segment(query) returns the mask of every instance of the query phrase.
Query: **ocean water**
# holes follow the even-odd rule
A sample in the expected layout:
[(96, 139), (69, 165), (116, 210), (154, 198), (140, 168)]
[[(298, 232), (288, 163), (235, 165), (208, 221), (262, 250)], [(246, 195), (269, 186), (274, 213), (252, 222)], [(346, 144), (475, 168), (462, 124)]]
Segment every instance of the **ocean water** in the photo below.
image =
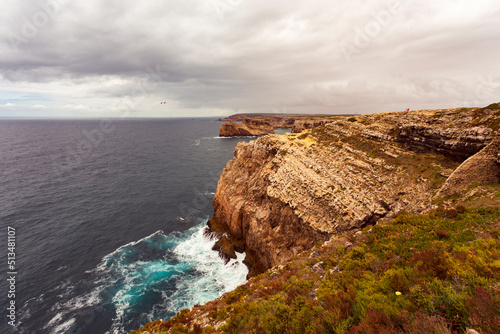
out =
[[(81, 334), (126, 333), (156, 319), (167, 319), (180, 310), (213, 299), (243, 283), (248, 272), (242, 262), (244, 254), (226, 264), (212, 249), (214, 242), (206, 232), (206, 223), (213, 213), (212, 202), (218, 178), (227, 161), (232, 158), (234, 148), (239, 139), (217, 137), (220, 123), (207, 119), (172, 119), (168, 120), (113, 120), (109, 121), (57, 120), (0, 120), (0, 252), (2, 264), (0, 333), (77, 333)], [(9, 286), (5, 278), (7, 271), (7, 227), (15, 228), (16, 248), (15, 298), (7, 298)], [(16, 303), (16, 327), (10, 327), (7, 308), (11, 299)]]

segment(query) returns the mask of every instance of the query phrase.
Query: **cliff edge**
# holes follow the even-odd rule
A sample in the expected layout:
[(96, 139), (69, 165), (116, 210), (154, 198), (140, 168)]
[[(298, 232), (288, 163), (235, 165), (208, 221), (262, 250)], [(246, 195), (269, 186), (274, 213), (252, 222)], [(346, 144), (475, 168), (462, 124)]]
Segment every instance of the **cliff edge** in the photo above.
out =
[(214, 215), (208, 226), (221, 237), (215, 247), (227, 258), (245, 250), (251, 277), (245, 284), (213, 301), (184, 310), (168, 321), (158, 320), (130, 333), (307, 333), (469, 333), (496, 334), (500, 332), (500, 295), (497, 290), (500, 279), (500, 138), (500, 103), (483, 108), (433, 110), (365, 115), (354, 117), (330, 117), (327, 122), (319, 123), (317, 119), (303, 120), (295, 127), (306, 131), (281, 136), (271, 135), (237, 145), (233, 160), (228, 162), (219, 180), (214, 201)]
[(235, 122), (224, 123), (221, 127), (219, 131), (219, 137), (234, 137), (257, 136), (261, 136), (269, 134), (274, 134), (274, 128), (272, 124), (267, 120), (263, 119), (253, 119), (247, 118), (241, 123), (233, 123)]
[(235, 257), (234, 251), (247, 252), (246, 264), (250, 267), (249, 277), (260, 273), (330, 237), (346, 231), (354, 231), (384, 218), (390, 218), (402, 211), (422, 213), (433, 208), (432, 200), (454, 170), (467, 158), (479, 152), (494, 140), (499, 112), (485, 109), (458, 109), (365, 115), (354, 118), (340, 117), (325, 123), (319, 123), (299, 134), (275, 135), (263, 137), (249, 143), (239, 143), (235, 150), (234, 159), (229, 161), (220, 178), (214, 200), (214, 215), (209, 224), (212, 230), (219, 233), (221, 240), (216, 248), (227, 257)]

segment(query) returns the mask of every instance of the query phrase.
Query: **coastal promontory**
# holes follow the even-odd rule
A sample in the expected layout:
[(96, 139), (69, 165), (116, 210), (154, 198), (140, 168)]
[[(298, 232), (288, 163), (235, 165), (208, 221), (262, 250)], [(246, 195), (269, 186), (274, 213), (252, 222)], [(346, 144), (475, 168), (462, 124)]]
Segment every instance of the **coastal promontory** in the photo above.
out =
[[(251, 276), (262, 272), (310, 248), (316, 243), (343, 232), (356, 230), (375, 223), (381, 219), (393, 217), (402, 211), (421, 213), (433, 208), (432, 200), (447, 178), (465, 159), (479, 152), (493, 140), (495, 131), (481, 114), (488, 115), (488, 111), (438, 110), (366, 115), (355, 118), (338, 118), (316, 123), (300, 134), (266, 136), (250, 143), (239, 143), (235, 150), (234, 159), (228, 163), (219, 180), (214, 200), (214, 216), (209, 223), (213, 230), (227, 236), (237, 248), (245, 251)], [(471, 126), (472, 119), (463, 123), (464, 118), (475, 118), (477, 123)], [(484, 179), (477, 175), (477, 181)]]
[(257, 136), (261, 136), (269, 134), (274, 134), (274, 128), (272, 124), (268, 121), (264, 119), (246, 119), (241, 123), (237, 123), (233, 122), (225, 123), (221, 126), (219, 133), (219, 137), (238, 137)]
[(209, 223), (210, 233), (219, 239), (216, 248), (224, 258), (235, 257), (236, 252), (245, 252), (245, 263), (249, 268), (249, 279), (244, 285), (214, 301), (181, 312), (172, 320), (152, 322), (134, 333), (156, 330), (207, 333), (462, 333), (494, 334), (500, 332), (500, 143), (500, 103), (481, 108), (462, 108), (382, 113), (347, 117), (333, 116), (320, 120), (312, 118), (294, 121), (295, 133), (264, 136), (248, 143), (239, 143), (220, 177), (213, 202), (214, 214)]

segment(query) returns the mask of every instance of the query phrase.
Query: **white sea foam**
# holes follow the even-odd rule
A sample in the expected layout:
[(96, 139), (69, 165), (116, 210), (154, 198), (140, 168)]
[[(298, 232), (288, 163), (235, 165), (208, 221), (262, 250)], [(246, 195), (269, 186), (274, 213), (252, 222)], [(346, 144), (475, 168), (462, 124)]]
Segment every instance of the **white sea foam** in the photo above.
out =
[[(176, 272), (170, 279), (175, 280), (176, 284), (174, 291), (161, 291), (164, 301), (164, 305), (156, 305), (155, 308), (164, 308), (173, 313), (196, 304), (201, 304), (218, 297), (225, 292), (232, 290), (245, 281), (248, 270), (243, 264), (244, 254), (238, 254), (238, 258), (225, 265), (223, 260), (219, 257), (218, 253), (211, 249), (216, 241), (205, 235), (205, 226), (199, 226), (188, 231), (186, 240), (179, 239), (178, 245), (173, 249), (173, 253), (178, 257), (179, 263), (172, 265), (165, 261), (137, 262), (123, 269), (122, 275), (126, 278), (125, 283), (113, 298), (113, 303), (116, 309), (116, 316), (113, 320), (113, 327), (108, 333), (112, 334), (119, 333), (129, 308), (133, 307), (133, 300), (139, 296), (137, 292), (146, 293), (148, 281), (140, 283), (134, 280), (131, 274), (140, 270), (141, 274), (145, 277), (161, 272)], [(187, 274), (190, 269), (194, 269), (196, 274)]]
[(177, 246), (174, 251), (183, 261), (191, 265), (201, 274), (194, 280), (181, 282), (179, 288), (172, 298), (174, 301), (174, 308), (180, 309), (185, 307), (189, 307), (195, 304), (202, 304), (218, 297), (225, 292), (232, 290), (245, 281), (248, 270), (242, 262), (245, 256), (244, 254), (238, 254), (238, 258), (225, 264), (216, 252), (212, 250), (215, 241), (205, 235), (205, 228), (200, 228), (188, 239)]
[(68, 316), (72, 312), (85, 309), (100, 304), (102, 300), (99, 296), (104, 288), (103, 286), (99, 286), (87, 294), (77, 296), (63, 303), (57, 303), (51, 307), (51, 312), (57, 312), (56, 316), (51, 319), (44, 327), (44, 329), (51, 329), (51, 333), (63, 333), (76, 321), (73, 317), (70, 320), (64, 321)]
[(110, 258), (114, 256), (118, 253), (124, 249), (129, 248), (138, 244), (153, 237), (154, 236), (160, 234), (160, 235), (164, 235), (164, 232), (161, 230), (159, 230), (150, 235), (143, 238), (137, 241), (133, 241), (121, 246), (111, 253), (107, 255), (104, 257), (102, 262), (101, 263)]
[(47, 328), (53, 325), (61, 320), (62, 320), (62, 314), (60, 313), (59, 312), (56, 316), (51, 319), (45, 328)]
[(76, 320), (73, 318), (71, 318), (71, 319), (54, 328), (52, 333), (56, 334), (63, 333), (67, 333), (68, 329), (70, 329), (73, 324), (74, 324)]
[[(201, 224), (184, 233), (173, 233), (167, 236), (162, 231), (158, 231), (146, 237), (122, 246), (104, 257), (99, 265), (88, 274), (96, 275), (92, 290), (88, 293), (77, 295), (63, 303), (57, 303), (51, 308), (55, 315), (44, 328), (54, 333), (61, 333), (75, 324), (75, 314), (82, 312), (93, 312), (97, 307), (112, 303), (115, 311), (111, 328), (107, 333), (112, 334), (125, 332), (131, 317), (141, 316), (143, 320), (152, 320), (159, 315), (173, 314), (185, 308), (217, 298), (225, 292), (232, 290), (245, 281), (248, 270), (243, 263), (244, 254), (238, 254), (238, 259), (233, 259), (226, 264), (212, 248), (216, 240), (206, 235), (206, 224)], [(132, 260), (144, 249), (144, 245), (136, 246), (143, 241), (149, 248), (165, 256), (148, 259)], [(152, 298), (163, 298), (163, 302), (150, 305), (149, 314), (141, 314), (142, 301)], [(63, 290), (69, 286), (64, 282), (58, 286)], [(166, 291), (164, 286), (171, 286)]]
[[(195, 146), (199, 146), (202, 141), (215, 139), (228, 138), (232, 138), (230, 137), (218, 137), (220, 136), (215, 137), (209, 136), (211, 137), (204, 137), (200, 139), (196, 139), (194, 144)], [(249, 138), (253, 138), (251, 137), (246, 137)]]

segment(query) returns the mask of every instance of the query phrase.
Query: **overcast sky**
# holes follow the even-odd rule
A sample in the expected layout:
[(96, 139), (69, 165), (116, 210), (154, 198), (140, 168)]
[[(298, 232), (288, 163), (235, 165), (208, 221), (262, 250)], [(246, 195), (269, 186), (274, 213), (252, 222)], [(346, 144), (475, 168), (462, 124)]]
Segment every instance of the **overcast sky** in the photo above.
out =
[(500, 2), (496, 0), (425, 0), (415, 1), (307, 0), (251, 0), (85, 0), (18, 0), (3, 1), (0, 19), (0, 117), (153, 117), (226, 115), (243, 112), (298, 113), (364, 113), (410, 109), (481, 106), (500, 101)]

